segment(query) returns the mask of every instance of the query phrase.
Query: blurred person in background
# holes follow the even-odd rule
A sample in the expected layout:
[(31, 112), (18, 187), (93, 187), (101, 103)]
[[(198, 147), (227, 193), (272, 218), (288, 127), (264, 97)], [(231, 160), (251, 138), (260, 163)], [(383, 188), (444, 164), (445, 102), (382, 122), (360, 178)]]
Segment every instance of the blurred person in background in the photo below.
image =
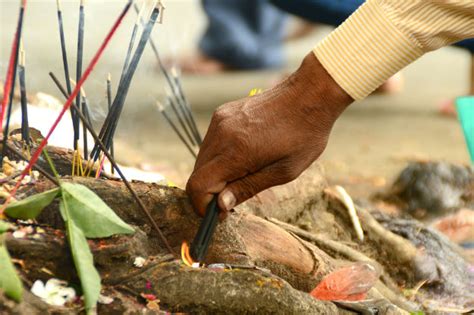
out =
[[(232, 70), (260, 70), (280, 68), (285, 64), (283, 45), (286, 39), (298, 38), (309, 33), (312, 28), (309, 23), (325, 24), (332, 26), (338, 26), (352, 14), (364, 1), (359, 0), (207, 0), (202, 0), (202, 4), (208, 19), (208, 25), (198, 45), (198, 52), (193, 56), (180, 59), (179, 64), (184, 73), (211, 74)], [(401, 90), (403, 83), (401, 74), (397, 73), (389, 79), (375, 91), (379, 93), (395, 93)], [(474, 95), (474, 39), (470, 39), (453, 44), (471, 52), (470, 88), (467, 94)], [(288, 35), (285, 28), (288, 13), (303, 19), (307, 23), (300, 23), (294, 32)], [(455, 115), (454, 99), (440, 101), (439, 107), (440, 113), (448, 115)]]

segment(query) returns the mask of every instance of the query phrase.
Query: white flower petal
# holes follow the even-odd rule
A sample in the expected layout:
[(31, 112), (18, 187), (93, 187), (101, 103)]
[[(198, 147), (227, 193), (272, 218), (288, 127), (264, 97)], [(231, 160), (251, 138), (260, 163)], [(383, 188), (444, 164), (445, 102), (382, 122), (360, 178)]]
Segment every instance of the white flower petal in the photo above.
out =
[(12, 234), (13, 237), (16, 238), (24, 238), (26, 236), (26, 232), (22, 230), (16, 230), (18, 231), (14, 231)]
[(138, 256), (140, 257), (136, 257), (134, 261), (134, 266), (139, 268), (143, 267), (146, 260), (145, 258)]
[(107, 305), (112, 303), (114, 299), (111, 297), (105, 296), (101, 294), (100, 294), (98, 299), (98, 303), (102, 304)]
[(59, 290), (58, 295), (62, 296), (66, 301), (67, 302), (72, 301), (76, 296), (75, 290), (72, 288), (68, 287), (64, 287)]
[(36, 280), (31, 289), (31, 292), (42, 299), (45, 302), (51, 305), (59, 306), (63, 306), (66, 302), (73, 301), (76, 295), (74, 288), (66, 287), (67, 282), (58, 279), (52, 278), (47, 281), (45, 285), (41, 280)]
[(36, 280), (31, 288), (31, 292), (35, 295), (43, 299), (44, 297), (45, 299), (47, 295), (43, 282), (40, 280)]
[(49, 305), (62, 306), (65, 304), (66, 300), (62, 297), (58, 295), (51, 295), (46, 299), (46, 303), (51, 304)]

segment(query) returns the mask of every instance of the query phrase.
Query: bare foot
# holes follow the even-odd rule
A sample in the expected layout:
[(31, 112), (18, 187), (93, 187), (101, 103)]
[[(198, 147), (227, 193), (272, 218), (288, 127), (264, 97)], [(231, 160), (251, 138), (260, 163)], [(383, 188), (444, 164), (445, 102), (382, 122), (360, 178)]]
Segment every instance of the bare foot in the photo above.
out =
[(228, 66), (221, 62), (215, 59), (206, 56), (200, 53), (195, 54), (190, 56), (184, 57), (179, 58), (179, 60), (174, 62), (168, 61), (167, 64), (177, 64), (183, 73), (190, 74), (197, 74), (210, 75), (224, 72), (231, 70)]

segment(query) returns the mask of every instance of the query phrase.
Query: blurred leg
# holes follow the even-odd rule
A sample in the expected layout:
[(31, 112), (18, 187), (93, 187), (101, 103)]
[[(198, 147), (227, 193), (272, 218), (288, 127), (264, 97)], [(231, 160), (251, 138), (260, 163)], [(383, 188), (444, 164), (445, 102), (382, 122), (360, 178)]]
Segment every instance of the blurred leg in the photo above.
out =
[(346, 20), (364, 1), (362, 0), (271, 0), (272, 3), (284, 11), (316, 23), (320, 23), (335, 26), (337, 26)]
[(284, 34), (284, 28), (285, 14), (273, 6), (266, 0), (203, 0), (203, 6), (209, 20), (208, 26), (199, 44), (199, 48), (205, 56), (223, 63), (229, 67), (237, 69), (256, 69), (278, 67), (283, 64), (283, 55), (282, 42)]

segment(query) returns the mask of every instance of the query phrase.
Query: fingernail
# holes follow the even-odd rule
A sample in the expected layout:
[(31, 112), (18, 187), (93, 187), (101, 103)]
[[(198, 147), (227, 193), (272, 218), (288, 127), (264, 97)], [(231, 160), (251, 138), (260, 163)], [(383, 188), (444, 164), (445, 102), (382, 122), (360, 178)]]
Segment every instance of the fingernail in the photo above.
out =
[(228, 211), (232, 209), (236, 204), (236, 199), (234, 195), (231, 191), (225, 191), (222, 196), (222, 201), (226, 210)]

